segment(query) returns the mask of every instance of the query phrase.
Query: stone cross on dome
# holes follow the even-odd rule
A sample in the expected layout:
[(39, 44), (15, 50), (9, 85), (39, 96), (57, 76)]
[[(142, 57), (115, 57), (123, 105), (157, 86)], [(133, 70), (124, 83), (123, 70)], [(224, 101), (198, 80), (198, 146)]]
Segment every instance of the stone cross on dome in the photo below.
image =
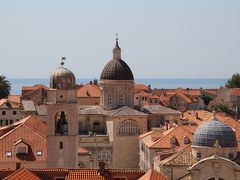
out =
[(62, 57), (61, 62), (62, 63), (60, 63), (63, 68), (64, 62), (66, 59), (66, 57)]

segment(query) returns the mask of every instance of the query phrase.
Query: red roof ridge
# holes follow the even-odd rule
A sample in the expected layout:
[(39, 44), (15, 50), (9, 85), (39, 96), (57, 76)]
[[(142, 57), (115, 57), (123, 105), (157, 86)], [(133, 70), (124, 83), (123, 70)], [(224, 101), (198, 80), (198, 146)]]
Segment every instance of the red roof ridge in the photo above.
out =
[(29, 179), (34, 180), (40, 180), (40, 178), (34, 174), (29, 170), (23, 167), (19, 169), (14, 172), (5, 178), (3, 179), (16, 180), (14, 179), (23, 180)]

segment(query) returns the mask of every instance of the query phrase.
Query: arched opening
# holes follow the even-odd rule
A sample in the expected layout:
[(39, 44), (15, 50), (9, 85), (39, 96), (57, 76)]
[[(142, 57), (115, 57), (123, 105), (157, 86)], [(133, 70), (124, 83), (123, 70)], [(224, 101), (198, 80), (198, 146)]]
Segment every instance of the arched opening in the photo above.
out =
[(56, 117), (55, 126), (55, 134), (58, 135), (67, 135), (68, 133), (68, 124), (65, 112), (64, 111), (60, 111), (62, 112), (57, 113)]
[(122, 135), (126, 134), (127, 135), (136, 135), (140, 133), (140, 131), (138, 126), (136, 122), (132, 120), (125, 120), (127, 121), (123, 121), (120, 125), (119, 128), (118, 133)]

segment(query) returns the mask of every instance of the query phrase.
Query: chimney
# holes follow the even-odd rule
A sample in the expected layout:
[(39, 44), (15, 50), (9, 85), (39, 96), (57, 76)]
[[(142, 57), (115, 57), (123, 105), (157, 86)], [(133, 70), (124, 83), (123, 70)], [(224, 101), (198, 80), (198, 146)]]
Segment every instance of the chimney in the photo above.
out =
[(108, 174), (106, 169), (105, 168), (105, 162), (101, 161), (98, 163), (99, 167), (98, 174), (102, 176), (107, 176)]
[(96, 79), (94, 79), (93, 83), (95, 84), (93, 85), (98, 85), (98, 80)]
[(92, 81), (88, 82), (91, 84), (89, 85), (92, 85)]
[(21, 168), (21, 164), (22, 163), (18, 162), (16, 164), (16, 170), (20, 169)]
[(196, 119), (200, 120), (201, 118), (200, 119), (199, 115), (197, 111), (195, 114), (196, 115)]
[(151, 85), (148, 85), (148, 92), (151, 92)]
[(169, 122), (167, 121), (165, 122), (166, 130), (170, 129), (169, 128)]

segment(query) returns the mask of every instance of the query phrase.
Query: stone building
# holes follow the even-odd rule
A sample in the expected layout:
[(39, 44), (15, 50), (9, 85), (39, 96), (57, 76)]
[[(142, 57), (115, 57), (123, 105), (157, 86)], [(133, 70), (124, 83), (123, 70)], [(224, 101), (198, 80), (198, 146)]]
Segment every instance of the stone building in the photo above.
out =
[(22, 100), (30, 100), (34, 102), (34, 104), (39, 105), (44, 104), (47, 100), (47, 93), (49, 88), (46, 86), (42, 84), (37, 84), (33, 86), (23, 86), (22, 89)]
[(21, 106), (20, 100), (20, 96), (13, 95), (15, 96), (9, 96), (9, 97), (5, 99), (1, 99), (0, 102), (0, 126), (8, 125), (13, 123), (23, 118), (24, 117)]
[(177, 179), (186, 180), (226, 180), (238, 180), (240, 171), (239, 160), (240, 159), (238, 151), (237, 139), (236, 135), (235, 130), (219, 120), (219, 116), (213, 116), (210, 120), (201, 124), (196, 130), (192, 138), (191, 143), (178, 151), (167, 157), (163, 157), (161, 153), (154, 157), (154, 169), (160, 172), (166, 176), (170, 179), (177, 180)]
[(100, 105), (80, 105), (84, 103), (76, 95), (77, 93), (74, 74), (69, 70), (63, 67), (64, 62), (51, 76), (50, 81), (50, 89), (48, 90), (47, 115), (48, 132), (47, 137), (48, 156), (47, 157), (47, 167), (63, 167), (74, 168), (78, 167), (93, 168), (98, 167), (98, 162), (105, 162), (106, 167), (113, 168), (137, 168), (139, 163), (139, 150), (138, 135), (146, 132), (153, 127), (158, 127), (165, 125), (165, 121), (177, 121), (180, 117), (180, 112), (176, 111), (160, 106), (144, 106), (140, 109), (134, 109), (134, 77), (132, 72), (128, 65), (121, 59), (121, 49), (118, 44), (118, 38), (116, 44), (113, 50), (113, 58), (106, 65), (102, 71), (99, 84), (100, 90)]

